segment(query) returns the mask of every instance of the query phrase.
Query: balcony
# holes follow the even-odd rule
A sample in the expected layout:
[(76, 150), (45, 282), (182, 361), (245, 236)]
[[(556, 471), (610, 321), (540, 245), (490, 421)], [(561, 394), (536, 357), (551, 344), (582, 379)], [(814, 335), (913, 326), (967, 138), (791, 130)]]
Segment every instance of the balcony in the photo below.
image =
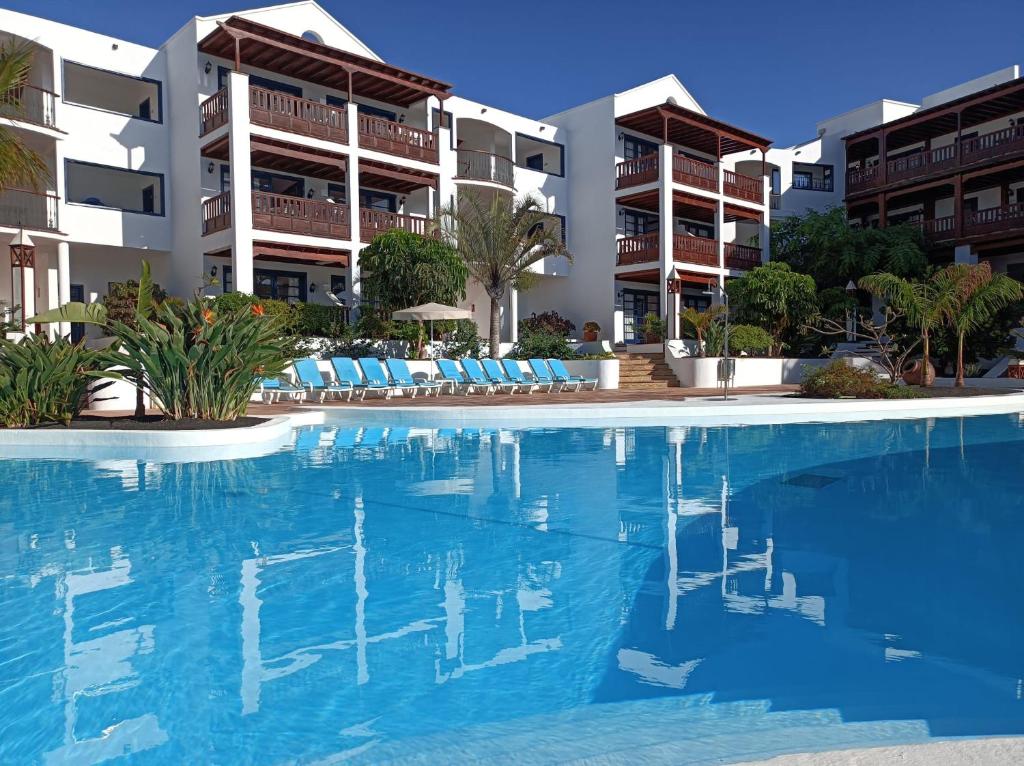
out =
[(392, 121), (372, 115), (358, 114), (359, 147), (434, 164), (438, 163), (438, 137), (437, 133)]
[(919, 226), (925, 239), (929, 241), (934, 242), (953, 239), (955, 234), (955, 220), (954, 216), (945, 216), (934, 219), (920, 220), (912, 222)]
[(7, 91), (0, 99), (0, 117), (22, 121), (49, 128), (55, 128), (55, 107), (56, 97), (53, 92), (31, 85), (25, 85)]
[(726, 242), (724, 246), (725, 264), (727, 268), (738, 270), (749, 270), (762, 265), (762, 254), (760, 248)]
[(1015, 229), (1024, 228), (1024, 203), (1012, 203), (1010, 204), (976, 211), (965, 214), (963, 225), (963, 233), (965, 237), (1004, 232)]
[(708, 163), (692, 159), (683, 155), (675, 154), (673, 158), (673, 178), (675, 182), (714, 192), (718, 191), (718, 179), (717, 166), (712, 163)]
[(223, 88), (200, 104), (200, 137), (204, 136), (223, 125), (227, 124), (229, 117), (229, 104), (227, 88)]
[(458, 149), (457, 154), (457, 161), (456, 178), (463, 180), (473, 180), (493, 183), (512, 189), (514, 185), (514, 166), (511, 159), (500, 155), (478, 150), (468, 149)]
[(761, 178), (753, 177), (725, 169), (723, 176), (724, 191), (726, 195), (758, 204), (763, 204), (764, 197), (763, 182)]
[(879, 165), (866, 168), (851, 169), (847, 171), (847, 193), (854, 193), (879, 189), (889, 184), (923, 179), (987, 161), (1009, 158), (1024, 153), (1024, 124), (969, 138), (933, 149), (886, 160), (884, 179)]
[[(349, 239), (351, 230), (348, 205), (257, 191), (252, 191), (253, 228), (291, 234), (325, 237), (345, 240)], [(230, 193), (226, 192), (202, 202), (203, 236), (229, 228), (231, 224)]]
[(399, 229), (423, 236), (427, 235), (428, 218), (365, 208), (360, 208), (360, 238), (363, 243), (370, 243), (378, 235), (393, 229)]
[[(681, 234), (674, 234), (673, 239), (673, 253), (675, 261), (697, 264), (714, 267), (718, 267), (718, 240)], [(659, 234), (655, 232), (636, 236), (625, 237), (618, 240), (616, 265), (620, 266), (660, 262)], [(758, 263), (760, 263), (760, 251), (758, 251)]]
[(656, 152), (616, 163), (616, 189), (621, 189), (657, 181), (659, 177), (659, 156)]
[(681, 234), (674, 234), (673, 239), (673, 252), (674, 260), (687, 263), (697, 264), (714, 267), (718, 267), (718, 240), (714, 239)]
[(57, 195), (12, 188), (0, 192), (0, 225), (44, 231), (59, 231)]
[(625, 237), (618, 240), (616, 265), (621, 266), (645, 263), (655, 263), (660, 260), (659, 243), (659, 234), (655, 232), (636, 236)]
[(277, 129), (305, 136), (347, 144), (348, 137), (346, 108), (322, 103), (314, 100), (297, 97), (292, 95), (250, 86), (250, 121), (254, 124)]

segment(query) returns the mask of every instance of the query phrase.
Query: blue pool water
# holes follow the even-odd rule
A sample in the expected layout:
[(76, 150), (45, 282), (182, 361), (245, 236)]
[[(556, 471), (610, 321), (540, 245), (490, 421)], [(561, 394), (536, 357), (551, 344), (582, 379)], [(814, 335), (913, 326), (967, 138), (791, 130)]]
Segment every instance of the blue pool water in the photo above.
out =
[(0, 460), (0, 763), (260, 764), (361, 762), (551, 762), (605, 754), (611, 760), (711, 765), (794, 750), (923, 741), (930, 738), (1024, 733), (1024, 425), (1017, 415), (962, 419), (720, 428), (450, 429), (333, 425), (300, 429), (292, 446), (258, 459), (187, 464)]

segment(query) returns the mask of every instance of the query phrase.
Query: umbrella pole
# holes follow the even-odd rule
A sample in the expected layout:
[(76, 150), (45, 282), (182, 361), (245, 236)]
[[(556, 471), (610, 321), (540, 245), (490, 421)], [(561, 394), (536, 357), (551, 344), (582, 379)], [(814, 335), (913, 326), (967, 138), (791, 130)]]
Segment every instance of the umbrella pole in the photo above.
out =
[(434, 360), (433, 337), (433, 318), (430, 321), (430, 332), (428, 340), (430, 351), (430, 360), (431, 362), (429, 376), (430, 374), (430, 380), (433, 381), (434, 375)]

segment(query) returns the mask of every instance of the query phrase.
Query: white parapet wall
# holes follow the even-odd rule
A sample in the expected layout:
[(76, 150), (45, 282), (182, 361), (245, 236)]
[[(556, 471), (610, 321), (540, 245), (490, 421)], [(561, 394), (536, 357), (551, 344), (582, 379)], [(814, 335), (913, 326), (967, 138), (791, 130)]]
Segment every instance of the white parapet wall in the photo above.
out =
[[(756, 387), (800, 383), (808, 370), (826, 365), (834, 360), (813, 358), (808, 359), (788, 358), (735, 357), (735, 376), (730, 384), (737, 387)], [(714, 388), (718, 386), (718, 367), (721, 357), (706, 357), (676, 356), (669, 354), (665, 359), (684, 387), (705, 388)]]

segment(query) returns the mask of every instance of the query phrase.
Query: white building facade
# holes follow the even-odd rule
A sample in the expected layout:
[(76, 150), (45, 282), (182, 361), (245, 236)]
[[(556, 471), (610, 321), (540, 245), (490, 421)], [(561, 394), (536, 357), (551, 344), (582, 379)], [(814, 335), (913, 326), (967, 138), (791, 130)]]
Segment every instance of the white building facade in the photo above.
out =
[[(36, 245), (35, 262), (0, 274), (0, 300), (15, 320), (72, 300), (97, 301), (114, 282), (138, 277), (141, 259), (150, 261), (156, 281), (175, 295), (232, 290), (359, 309), (361, 279), (358, 253), (379, 233), (394, 227), (422, 233), (440, 208), (464, 195), (533, 195), (540, 199), (575, 259), (550, 258), (535, 266), (539, 278), (529, 291), (507, 295), (502, 308), (502, 341), (514, 342), (518, 318), (555, 309), (578, 325), (597, 320), (605, 338), (639, 342), (639, 324), (648, 312), (666, 319), (685, 301), (707, 302), (708, 288), (766, 258), (768, 211), (763, 159), (768, 141), (708, 117), (676, 78), (668, 77), (540, 121), (454, 96), (448, 83), (389, 65), (316, 4), (309, 0), (229, 15), (193, 18), (157, 50), (27, 15), (0, 10), (0, 31), (8, 38), (31, 41), (36, 52), (24, 113), (0, 118), (46, 158), (51, 178), (45, 191), (7, 190), (0, 201), (0, 235), (8, 245), (23, 229)], [(489, 298), (471, 283), (466, 300), (482, 330), (488, 325)]]

